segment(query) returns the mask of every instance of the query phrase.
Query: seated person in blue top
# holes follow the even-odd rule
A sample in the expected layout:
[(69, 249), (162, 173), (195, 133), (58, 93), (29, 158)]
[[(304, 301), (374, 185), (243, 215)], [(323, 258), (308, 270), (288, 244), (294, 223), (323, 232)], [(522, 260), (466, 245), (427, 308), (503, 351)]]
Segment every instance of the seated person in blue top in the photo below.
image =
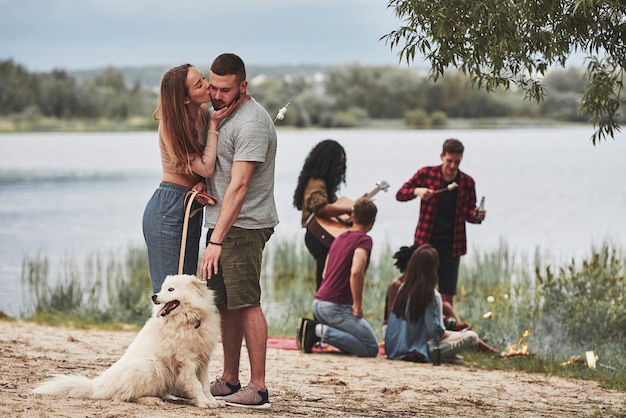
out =
[(455, 359), (457, 353), (467, 350), (477, 345), (487, 351), (498, 353), (498, 351), (483, 343), (475, 332), (468, 329), (457, 331), (446, 330), (443, 321), (443, 307), (440, 293), (435, 289), (438, 282), (437, 272), (439, 261), (437, 250), (429, 244), (423, 244), (414, 251), (407, 266), (404, 277), (404, 282), (399, 289), (389, 317), (385, 337), (385, 351), (388, 358), (394, 360), (402, 360), (420, 362), (432, 362), (432, 350), (439, 344), (442, 361)]
[(343, 352), (363, 357), (377, 357), (379, 350), (377, 338), (371, 326), (363, 317), (363, 309), (362, 300), (365, 274), (369, 263), (372, 246), (372, 238), (367, 234), (373, 226), (378, 209), (370, 199), (360, 198), (355, 202), (351, 217), (353, 224), (348, 231), (341, 234), (331, 244), (324, 268), (322, 282), (313, 302), (313, 312), (316, 320), (300, 318), (298, 329), (298, 347), (309, 354), (316, 343), (320, 342), (334, 346)]
[[(389, 285), (386, 293), (382, 328), (384, 337), (390, 313), (397, 294), (398, 290), (404, 281), (406, 266), (413, 253), (419, 246), (417, 243), (410, 246), (403, 246), (392, 256), (396, 260), (394, 264), (402, 274), (395, 278)], [(450, 303), (443, 301), (443, 311), (444, 323), (447, 330), (458, 331), (467, 328), (471, 329), (473, 327), (469, 323), (460, 321), (454, 309)]]

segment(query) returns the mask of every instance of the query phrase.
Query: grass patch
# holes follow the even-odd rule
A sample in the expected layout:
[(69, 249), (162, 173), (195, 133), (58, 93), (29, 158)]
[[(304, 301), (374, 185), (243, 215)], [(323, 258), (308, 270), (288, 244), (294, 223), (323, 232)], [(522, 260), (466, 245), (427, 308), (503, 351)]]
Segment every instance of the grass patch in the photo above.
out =
[[(460, 284), (455, 306), (460, 317), (473, 324), (474, 328), (487, 343), (502, 350), (517, 343), (526, 330), (529, 355), (504, 358), (475, 351), (463, 353), (466, 364), (482, 368), (536, 372), (563, 377), (596, 380), (605, 388), (626, 388), (626, 292), (624, 288), (624, 253), (606, 244), (591, 249), (589, 256), (557, 266), (545, 260), (537, 250), (532, 259), (513, 255), (505, 243), (500, 243), (496, 249), (488, 252), (478, 252), (462, 260), (459, 280)], [(129, 248), (125, 256), (95, 254), (87, 258), (82, 269), (68, 257), (52, 275), (47, 257), (38, 254), (23, 260), (22, 281), (34, 303), (25, 317), (40, 323), (111, 329), (140, 328), (151, 313), (151, 288), (145, 248)], [(299, 237), (271, 241), (265, 253), (262, 277), (263, 298), (262, 305), (267, 317), (270, 336), (295, 336), (298, 316), (312, 317), (311, 304), (315, 291), (315, 263)], [(393, 265), (392, 253), (396, 250), (387, 246), (370, 262), (364, 294), (365, 315), (381, 340), (384, 300), (387, 284), (399, 274)], [(595, 369), (588, 368), (585, 358), (586, 351), (593, 351), (597, 359)]]
[(6, 117), (0, 117), (0, 132), (99, 132), (121, 132), (144, 131), (156, 131), (158, 124), (151, 116), (134, 116), (124, 119), (96, 118), (66, 118), (44, 117), (27, 118), (19, 117)]
[(54, 325), (70, 323), (79, 327), (92, 326), (98, 324), (127, 324), (142, 326), (151, 313), (151, 289), (146, 250), (139, 248), (130, 248), (124, 259), (120, 260), (114, 253), (107, 256), (96, 254), (87, 257), (82, 271), (73, 259), (66, 257), (55, 275), (51, 276), (48, 258), (37, 253), (34, 257), (25, 257), (22, 266), (22, 283), (26, 288), (33, 304), (27, 315), (34, 321)]

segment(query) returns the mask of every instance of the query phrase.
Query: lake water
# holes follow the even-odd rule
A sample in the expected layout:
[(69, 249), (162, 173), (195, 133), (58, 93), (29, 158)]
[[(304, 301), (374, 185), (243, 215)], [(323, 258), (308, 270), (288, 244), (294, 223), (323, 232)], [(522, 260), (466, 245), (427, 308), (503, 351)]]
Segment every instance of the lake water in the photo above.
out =
[[(419, 201), (396, 202), (396, 190), (422, 166), (438, 164), (443, 140), (452, 137), (460, 139), (467, 148), (460, 168), (475, 178), (478, 197), (486, 196), (487, 220), (481, 225), (468, 225), (469, 252), (494, 249), (504, 240), (516, 254), (531, 254), (537, 249), (558, 260), (587, 255), (591, 247), (606, 240), (622, 249), (626, 243), (626, 223), (623, 218), (626, 207), (626, 134), (594, 146), (590, 142), (592, 127), (478, 130), (309, 130), (305, 131), (279, 130), (275, 191), (280, 223), (269, 245), (281, 238), (301, 237), (300, 213), (292, 207), (291, 200), (301, 166), (309, 150), (321, 139), (332, 138), (342, 143), (347, 153), (347, 184), (339, 194), (354, 198), (372, 190), (381, 179), (390, 183), (389, 192), (376, 195), (379, 214), (373, 231), (374, 253), (388, 243), (394, 248), (411, 243), (418, 216)], [(160, 180), (160, 162), (156, 133), (50, 133), (0, 134), (0, 292), (0, 310), (12, 315), (22, 313), (25, 301), (20, 282), (22, 259), (40, 253), (49, 258), (52, 272), (60, 270), (63, 259), (70, 255), (82, 267), (81, 259), (96, 252), (122, 254), (131, 245), (143, 245), (141, 222), (144, 207)]]

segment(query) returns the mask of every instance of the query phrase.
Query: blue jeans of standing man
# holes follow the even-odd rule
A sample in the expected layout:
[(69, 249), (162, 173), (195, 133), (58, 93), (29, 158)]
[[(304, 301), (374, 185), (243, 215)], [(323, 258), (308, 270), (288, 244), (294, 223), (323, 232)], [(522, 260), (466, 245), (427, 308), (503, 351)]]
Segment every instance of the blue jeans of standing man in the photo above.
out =
[(324, 325), (321, 340), (324, 343), (334, 346), (347, 353), (353, 354), (362, 357), (377, 357), (379, 350), (378, 342), (374, 332), (370, 325), (365, 319), (356, 317), (352, 313), (352, 306), (348, 305), (343, 305), (314, 299), (313, 304), (313, 312), (316, 320)]

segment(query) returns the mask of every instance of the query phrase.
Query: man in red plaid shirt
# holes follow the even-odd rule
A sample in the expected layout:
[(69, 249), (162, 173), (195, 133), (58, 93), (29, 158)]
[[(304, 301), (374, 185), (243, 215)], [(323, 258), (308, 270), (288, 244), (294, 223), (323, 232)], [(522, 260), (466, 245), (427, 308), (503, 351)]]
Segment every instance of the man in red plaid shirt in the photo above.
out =
[(418, 245), (429, 243), (438, 250), (440, 260), (439, 274), (439, 288), (443, 301), (453, 306), (453, 300), (457, 287), (460, 257), (466, 253), (466, 222), (480, 223), (485, 219), (486, 211), (476, 209), (476, 196), (474, 179), (458, 169), (463, 156), (464, 146), (458, 139), (448, 139), (444, 141), (441, 156), (442, 165), (422, 168), (398, 190), (395, 198), (399, 201), (408, 201), (419, 197), (421, 201), (418, 223), (413, 241)]

